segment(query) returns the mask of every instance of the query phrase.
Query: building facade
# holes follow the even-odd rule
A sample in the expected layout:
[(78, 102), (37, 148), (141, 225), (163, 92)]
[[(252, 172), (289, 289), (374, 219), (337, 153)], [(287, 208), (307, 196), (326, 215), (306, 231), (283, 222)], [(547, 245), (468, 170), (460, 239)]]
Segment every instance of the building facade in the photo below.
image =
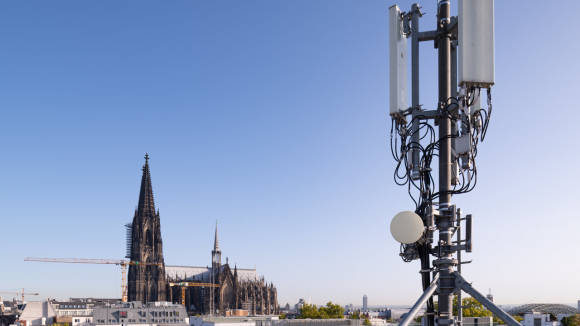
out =
[(560, 326), (560, 322), (556, 320), (551, 320), (551, 318), (550, 314), (545, 314), (538, 312), (532, 312), (534, 311), (524, 314), (523, 319), (524, 320), (520, 323), (524, 326)]
[(128, 225), (127, 244), (127, 256), (131, 261), (128, 277), (128, 301), (152, 302), (165, 301), (184, 303), (189, 312), (200, 314), (239, 314), (245, 311), (252, 315), (261, 315), (278, 314), (277, 290), (272, 283), (267, 283), (263, 277), (258, 277), (255, 269), (230, 268), (228, 260), (222, 265), (222, 253), (219, 246), (217, 223), (215, 231), (214, 245), (211, 254), (211, 267), (179, 266), (166, 266), (163, 257), (159, 212), (155, 210), (148, 155), (146, 154), (138, 205), (132, 223)]
[(362, 312), (364, 313), (368, 312), (368, 298), (366, 294), (363, 297)]
[(17, 323), (18, 325), (23, 326), (49, 326), (54, 323), (56, 318), (56, 314), (50, 302), (46, 301), (32, 301), (26, 303)]
[(72, 301), (52, 301), (50, 302), (56, 314), (56, 323), (60, 325), (79, 326), (92, 326), (92, 316), (95, 303), (83, 301)]
[(188, 315), (183, 306), (176, 304), (172, 304), (168, 302), (158, 302), (145, 304), (140, 302), (131, 302), (125, 303), (95, 307), (93, 314), (93, 326), (108, 326), (131, 325), (145, 325), (172, 326), (184, 326), (189, 325), (189, 320)]

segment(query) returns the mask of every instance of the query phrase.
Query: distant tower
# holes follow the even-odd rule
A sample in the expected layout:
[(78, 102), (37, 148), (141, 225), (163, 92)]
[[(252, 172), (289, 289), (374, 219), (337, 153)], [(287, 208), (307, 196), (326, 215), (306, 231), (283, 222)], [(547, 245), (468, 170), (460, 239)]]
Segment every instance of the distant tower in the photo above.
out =
[(128, 300), (145, 302), (166, 301), (167, 297), (167, 289), (168, 285), (166, 280), (160, 226), (160, 220), (159, 211), (155, 212), (154, 200), (148, 161), (150, 156), (146, 153), (141, 184), (138, 206), (135, 212), (133, 220), (130, 226), (130, 248), (128, 255), (131, 261), (143, 263), (155, 263), (159, 265), (149, 264), (137, 264), (129, 266), (128, 283)]
[(221, 251), (219, 248), (218, 235), (218, 231), (217, 222), (216, 220), (215, 234), (214, 243), (214, 247), (212, 251), (212, 267), (213, 271), (219, 270), (219, 268), (221, 265)]
[(491, 287), (489, 290), (489, 293), (486, 295), (487, 299), (491, 301), (492, 303), (494, 300), (493, 296), (491, 292)]
[(366, 294), (363, 297), (363, 303), (362, 312), (366, 313), (367, 311), (368, 313), (368, 298)]

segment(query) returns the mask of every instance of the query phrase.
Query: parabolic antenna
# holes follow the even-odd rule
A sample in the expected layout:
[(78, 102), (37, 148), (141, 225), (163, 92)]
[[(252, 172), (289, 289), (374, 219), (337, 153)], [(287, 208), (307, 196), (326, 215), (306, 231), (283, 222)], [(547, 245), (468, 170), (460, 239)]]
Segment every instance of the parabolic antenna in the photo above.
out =
[(424, 231), (424, 227), (423, 222), (419, 215), (411, 211), (403, 211), (396, 214), (392, 220), (390, 226), (390, 230), (393, 237), (399, 242), (405, 244), (409, 244), (418, 241), (421, 237)]

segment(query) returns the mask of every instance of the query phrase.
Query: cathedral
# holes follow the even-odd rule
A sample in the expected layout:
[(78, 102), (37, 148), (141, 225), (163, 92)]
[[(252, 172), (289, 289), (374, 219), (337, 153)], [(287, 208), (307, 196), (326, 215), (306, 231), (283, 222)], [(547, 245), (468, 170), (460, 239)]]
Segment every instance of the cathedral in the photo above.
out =
[(268, 284), (263, 277), (259, 277), (255, 269), (231, 268), (227, 259), (223, 265), (218, 240), (218, 230), (216, 225), (211, 267), (179, 266), (166, 266), (164, 262), (159, 213), (155, 208), (149, 165), (149, 157), (146, 153), (141, 184), (138, 205), (131, 223), (127, 225), (127, 256), (130, 260), (127, 289), (128, 301), (140, 301), (144, 302), (167, 301), (184, 304), (189, 313), (194, 314), (237, 315), (246, 313), (250, 315), (261, 315), (278, 314), (277, 290), (272, 283)]

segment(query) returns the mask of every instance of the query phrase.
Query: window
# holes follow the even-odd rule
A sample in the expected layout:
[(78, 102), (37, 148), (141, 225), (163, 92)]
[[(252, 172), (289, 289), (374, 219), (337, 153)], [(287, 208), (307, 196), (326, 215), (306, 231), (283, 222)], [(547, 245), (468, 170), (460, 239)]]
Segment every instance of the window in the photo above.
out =
[(153, 240), (153, 238), (151, 230), (147, 229), (145, 233), (146, 233), (146, 245), (148, 246), (152, 246)]

